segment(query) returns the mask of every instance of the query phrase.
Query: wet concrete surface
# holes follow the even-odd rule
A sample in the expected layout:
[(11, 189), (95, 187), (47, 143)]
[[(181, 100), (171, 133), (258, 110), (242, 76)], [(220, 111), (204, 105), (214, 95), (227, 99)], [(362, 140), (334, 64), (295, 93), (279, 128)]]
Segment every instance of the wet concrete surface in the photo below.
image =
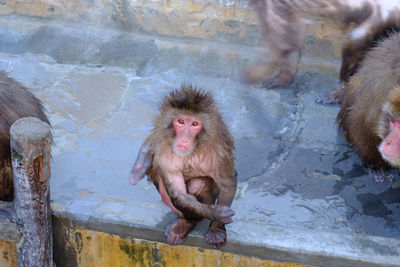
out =
[[(282, 259), (318, 265), (319, 261), (310, 259), (318, 255), (362, 261), (379, 265), (395, 265), (400, 263), (400, 179), (397, 171), (392, 171), (386, 181), (378, 184), (368, 177), (360, 160), (336, 129), (335, 120), (339, 105), (319, 105), (314, 102), (315, 94), (335, 90), (337, 83), (339, 62), (305, 58), (293, 83), (288, 88), (266, 89), (259, 86), (240, 83), (240, 68), (246, 63), (255, 59), (258, 51), (245, 46), (236, 46), (187, 40), (172, 40), (104, 30), (58, 22), (53, 22), (14, 17), (0, 17), (0, 69), (29, 88), (43, 101), (52, 124), (55, 144), (52, 151), (51, 201), (54, 213), (68, 216), (88, 225), (92, 222), (133, 227), (131, 229), (149, 229), (158, 233), (147, 238), (165, 241), (161, 234), (167, 224), (174, 220), (175, 216), (162, 202), (153, 185), (144, 180), (134, 187), (128, 183), (129, 172), (141, 144), (149, 133), (161, 99), (172, 89), (184, 83), (189, 83), (208, 89), (213, 95), (235, 139), (236, 149), (236, 166), (239, 181), (237, 193), (232, 207), (236, 211), (234, 223), (227, 226), (229, 243), (225, 249), (241, 253), (259, 256), (266, 251), (252, 252), (252, 246), (296, 253), (303, 256), (284, 255)], [(186, 244), (199, 244), (195, 239), (207, 231), (207, 223), (203, 222), (194, 230)]]

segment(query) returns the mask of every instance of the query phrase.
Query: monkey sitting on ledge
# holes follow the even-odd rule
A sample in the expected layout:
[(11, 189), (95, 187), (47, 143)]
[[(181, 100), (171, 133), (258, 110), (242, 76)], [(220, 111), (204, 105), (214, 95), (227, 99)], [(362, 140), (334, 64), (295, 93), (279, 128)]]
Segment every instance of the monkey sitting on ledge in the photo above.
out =
[(341, 104), (341, 108), (337, 117), (337, 122), (345, 137), (353, 146), (365, 163), (371, 177), (378, 181), (383, 181), (386, 175), (386, 171), (389, 167), (400, 168), (400, 32), (396, 33), (392, 32), (389, 37), (379, 42), (366, 53), (365, 58), (360, 64), (359, 69), (354, 75), (350, 77), (349, 82), (344, 84), (343, 90), (336, 91), (336, 97)]
[(174, 212), (178, 214), (178, 219), (172, 224), (168, 226), (165, 232), (169, 244), (176, 245), (182, 243), (185, 237), (201, 219), (206, 218), (210, 220), (209, 230), (205, 238), (212, 247), (217, 248), (226, 243), (226, 235), (225, 224), (231, 223), (234, 212), (230, 207), (236, 192), (237, 180), (237, 174), (234, 168), (234, 144), (233, 139), (216, 106), (209, 93), (189, 86), (182, 86), (181, 90), (173, 90), (163, 101), (159, 116), (154, 123), (154, 128), (143, 144), (131, 172), (130, 184), (137, 184), (147, 173), (149, 181), (153, 182), (159, 192), (164, 203)]

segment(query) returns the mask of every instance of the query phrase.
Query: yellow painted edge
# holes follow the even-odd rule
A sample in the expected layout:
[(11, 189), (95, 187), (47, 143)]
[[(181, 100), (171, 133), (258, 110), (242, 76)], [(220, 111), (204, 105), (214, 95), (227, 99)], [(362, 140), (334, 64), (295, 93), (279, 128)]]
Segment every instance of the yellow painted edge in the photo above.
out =
[(76, 262), (78, 266), (114, 266), (118, 267), (139, 266), (215, 266), (244, 267), (250, 266), (271, 267), (292, 267), (307, 266), (299, 264), (286, 262), (280, 262), (235, 254), (229, 253), (214, 249), (207, 249), (182, 245), (176, 246), (171, 246), (165, 243), (150, 241), (139, 239), (125, 238), (115, 235), (90, 230), (80, 229), (70, 229), (64, 230), (65, 244), (65, 251), (75, 251)]

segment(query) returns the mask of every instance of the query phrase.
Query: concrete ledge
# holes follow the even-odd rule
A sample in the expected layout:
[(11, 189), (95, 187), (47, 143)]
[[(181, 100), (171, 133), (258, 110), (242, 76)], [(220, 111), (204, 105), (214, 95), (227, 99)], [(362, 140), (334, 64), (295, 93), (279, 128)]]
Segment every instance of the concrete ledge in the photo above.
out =
[[(259, 263), (272, 261), (276, 264), (281, 263), (285, 266), (297, 265), (322, 266), (399, 266), (398, 262), (400, 258), (400, 240), (396, 239), (357, 234), (343, 234), (332, 232), (307, 230), (296, 228), (263, 225), (262, 229), (256, 233), (248, 232), (244, 229), (256, 229), (257, 225), (242, 224), (235, 222), (236, 228), (242, 229), (240, 235), (228, 230), (229, 243), (220, 250), (212, 250), (204, 240), (204, 234), (207, 229), (205, 224), (196, 232), (188, 237), (181, 246), (176, 247), (176, 253), (187, 256), (186, 260), (198, 266), (202, 266), (202, 262), (208, 266), (227, 266), (223, 264), (214, 265), (215, 261), (225, 253), (235, 257), (246, 259), (251, 259)], [(165, 244), (164, 227), (149, 228), (145, 225), (135, 224), (122, 224), (116, 221), (105, 221), (100, 218), (91, 218), (85, 221), (74, 218), (74, 214), (56, 213), (53, 217), (55, 248), (56, 262), (65, 262), (64, 255), (71, 257), (70, 261), (82, 259), (84, 254), (105, 255), (97, 251), (93, 251), (92, 247), (105, 251), (112, 251), (113, 238), (120, 238), (132, 243), (137, 247), (134, 251), (148, 252), (148, 244), (155, 243), (143, 241), (154, 241), (173, 251), (174, 248)], [(83, 237), (89, 233), (104, 233), (102, 244), (87, 243)], [(181, 251), (194, 250), (201, 254), (205, 251), (214, 251), (214, 257), (197, 262), (198, 257), (203, 258), (195, 253), (190, 255)], [(147, 260), (165, 262), (172, 264), (170, 260), (162, 257), (156, 258), (149, 256)], [(251, 236), (257, 234), (257, 243)], [(91, 266), (88, 261), (84, 266)], [(136, 255), (135, 257), (145, 258), (142, 256)], [(258, 265), (245, 265), (249, 266), (260, 266)], [(239, 264), (233, 266), (243, 266)]]
[[(121, 226), (113, 226), (121, 229), (120, 233), (92, 229), (86, 227), (97, 226), (90, 224), (82, 224), (68, 220), (59, 216), (54, 216), (53, 220), (55, 228), (54, 241), (55, 239), (55, 260), (56, 264), (64, 266), (230, 266), (234, 267), (239, 266), (275, 266), (277, 267), (306, 266), (287, 262), (278, 262), (240, 254), (231, 253), (224, 249), (223, 251), (195, 246), (188, 244), (177, 246), (171, 246), (162, 242), (158, 242), (148, 236), (144, 239), (124, 233)], [(130, 232), (147, 232), (146, 229), (139, 229), (131, 228), (126, 230)], [(100, 225), (104, 229), (107, 225)]]

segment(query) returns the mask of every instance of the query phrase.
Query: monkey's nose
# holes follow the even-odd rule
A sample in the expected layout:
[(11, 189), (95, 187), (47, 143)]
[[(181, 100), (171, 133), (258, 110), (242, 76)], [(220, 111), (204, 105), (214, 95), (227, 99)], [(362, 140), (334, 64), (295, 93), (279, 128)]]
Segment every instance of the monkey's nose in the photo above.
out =
[(398, 157), (399, 155), (399, 147), (394, 144), (389, 140), (380, 147), (381, 152), (386, 155), (390, 157)]

